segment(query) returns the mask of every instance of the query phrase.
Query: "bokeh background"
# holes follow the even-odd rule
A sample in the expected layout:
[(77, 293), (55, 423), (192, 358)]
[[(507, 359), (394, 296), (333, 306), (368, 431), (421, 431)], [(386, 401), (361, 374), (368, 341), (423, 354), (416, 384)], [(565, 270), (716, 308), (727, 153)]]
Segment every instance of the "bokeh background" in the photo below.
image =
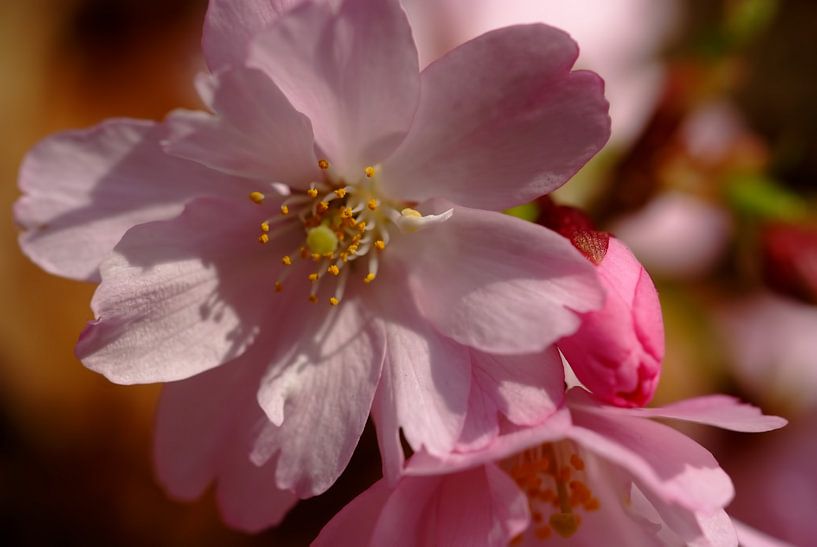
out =
[[(817, 537), (817, 433), (817, 281), (817, 3), (805, 0), (405, 0), (424, 63), (486, 29), (520, 22), (543, 21), (568, 29), (583, 47), (579, 66), (599, 71), (606, 80), (615, 131), (608, 147), (555, 197), (558, 202), (584, 207), (601, 228), (610, 230), (630, 245), (655, 278), (664, 307), (668, 353), (656, 404), (712, 392), (732, 393), (792, 420), (785, 430), (756, 437), (690, 429), (734, 476), (738, 495), (729, 511), (753, 526), (798, 545), (812, 545)], [(154, 479), (151, 464), (151, 427), (159, 386), (117, 387), (84, 368), (73, 355), (73, 345), (89, 314), (92, 286), (52, 277), (31, 264), (19, 251), (10, 207), (18, 196), (17, 169), (26, 151), (42, 137), (59, 130), (92, 125), (108, 117), (127, 116), (160, 119), (173, 107), (198, 107), (190, 81), (203, 66), (197, 46), (207, 0), (1, 0), (0, 5), (0, 540), (7, 545), (305, 545), (337, 510), (379, 476), (379, 463), (373, 433), (369, 427), (347, 473), (326, 495), (300, 503), (278, 528), (253, 537), (231, 531), (221, 524), (211, 494), (194, 504), (170, 501)], [(521, 212), (535, 219), (535, 205)]]

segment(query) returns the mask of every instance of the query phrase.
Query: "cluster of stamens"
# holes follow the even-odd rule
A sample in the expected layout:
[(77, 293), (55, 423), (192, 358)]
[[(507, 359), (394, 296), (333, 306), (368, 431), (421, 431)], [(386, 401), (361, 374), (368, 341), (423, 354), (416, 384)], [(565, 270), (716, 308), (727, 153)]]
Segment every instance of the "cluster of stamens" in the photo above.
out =
[[(337, 279), (336, 290), (328, 300), (330, 305), (335, 306), (341, 303), (352, 263), (364, 257), (368, 258), (366, 273), (360, 277), (365, 284), (375, 281), (378, 270), (378, 255), (384, 251), (390, 240), (389, 224), (402, 215), (413, 214), (413, 209), (403, 209), (401, 213), (389, 203), (380, 200), (376, 191), (376, 170), (373, 166), (366, 167), (360, 180), (349, 184), (333, 175), (328, 160), (320, 160), (318, 164), (323, 173), (323, 181), (311, 183), (306, 191), (296, 191), (281, 204), (279, 214), (262, 222), (258, 239), (260, 244), (269, 244), (271, 230), (278, 229), (291, 221), (300, 223), (305, 231), (305, 242), (288, 254), (281, 257), (281, 263), (285, 266), (275, 283), (275, 291), (282, 292), (285, 279), (297, 260), (314, 262), (314, 270), (307, 275), (311, 288), (308, 298), (312, 302), (318, 302), (317, 294), (322, 281), (327, 275)], [(254, 203), (262, 204), (266, 196), (260, 192), (252, 192), (249, 197)]]
[[(600, 505), (598, 499), (594, 497), (586, 482), (585, 463), (571, 443), (565, 441), (555, 444), (547, 443), (525, 451), (503, 462), (503, 467), (527, 496), (531, 517), (531, 527), (533, 535), (540, 540), (545, 540), (551, 537), (554, 531), (560, 536), (566, 538), (571, 537), (578, 529), (581, 523), (581, 516), (576, 512), (580, 509), (590, 512), (598, 510)], [(512, 545), (522, 542), (523, 536), (519, 535), (512, 541)]]

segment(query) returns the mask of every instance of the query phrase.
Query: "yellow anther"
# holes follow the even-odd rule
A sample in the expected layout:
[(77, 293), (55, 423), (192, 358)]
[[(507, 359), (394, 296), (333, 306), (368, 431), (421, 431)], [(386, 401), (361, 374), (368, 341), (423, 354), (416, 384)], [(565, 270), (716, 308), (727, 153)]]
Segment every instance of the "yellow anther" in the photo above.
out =
[(309, 188), (306, 192), (309, 197), (313, 199), (317, 197), (319, 192), (316, 188)]
[(333, 264), (329, 266), (327, 270), (330, 274), (334, 276), (338, 276), (340, 272), (340, 270), (338, 266), (334, 264)]
[(363, 279), (364, 283), (370, 283), (375, 280), (376, 276), (376, 275), (372, 273), (368, 273)]
[(585, 466), (584, 462), (581, 457), (576, 454), (572, 454), (570, 457), (570, 463), (576, 470), (581, 471), (583, 470)]
[(360, 221), (356, 226), (359, 231), (362, 232), (366, 230), (367, 225), (365, 221)]
[(324, 159), (320, 159), (318, 163), (319, 168), (323, 170), (327, 170), (328, 169), (330, 165), (328, 161)]
[(317, 262), (318, 261), (321, 259), (321, 255), (317, 253), (312, 253), (310, 256), (312, 260)]
[(283, 291), (283, 286), (281, 282), (277, 281), (276, 280), (274, 287), (275, 287), (275, 291), (280, 293), (281, 292)]
[(414, 209), (410, 208), (405, 208), (401, 210), (401, 215), (405, 217), (420, 218), (422, 217), (422, 214), (418, 211)]
[(335, 195), (339, 198), (343, 198), (345, 197), (347, 193), (347, 189), (346, 187), (342, 187), (335, 190)]
[(315, 303), (319, 300), (318, 299), (316, 295), (312, 294), (310, 294), (308, 298), (310, 302)]
[(347, 246), (347, 251), (351, 254), (353, 254), (357, 252), (359, 248), (360, 247), (356, 244), (353, 244), (348, 247)]
[(336, 306), (340, 303), (339, 299), (333, 296), (329, 298), (329, 304), (332, 306)]
[(319, 277), (317, 273), (311, 273), (306, 277), (311, 281), (317, 281), (318, 277)]
[(365, 167), (364, 172), (366, 177), (369, 178), (373, 177), (375, 173), (375, 168), (372, 166), (369, 166)]
[(373, 211), (377, 209), (378, 205), (378, 201), (373, 198), (368, 200), (367, 205), (368, 208)]
[(288, 215), (289, 213), (289, 208), (286, 204), (282, 204), (280, 208), (280, 211), (282, 215)]
[(261, 230), (266, 233), (270, 231), (270, 226), (268, 222), (262, 222), (260, 226)]
[(318, 213), (322, 213), (326, 212), (329, 208), (329, 203), (325, 201), (321, 201), (317, 206), (317, 209)]
[(305, 246), (300, 248), (300, 256), (302, 259), (306, 259), (310, 257), (310, 253), (306, 247)]
[(268, 243), (270, 239), (268, 235), (266, 233), (262, 233), (258, 238), (259, 243), (263, 244), (267, 244)]
[(289, 266), (292, 264), (292, 260), (290, 256), (288, 255), (284, 255), (281, 260), (284, 266)]
[(352, 218), (353, 214), (352, 208), (348, 207), (344, 207), (342, 210), (341, 214), (344, 219), (348, 219)]
[(254, 202), (254, 203), (259, 204), (263, 202), (265, 198), (264, 194), (258, 191), (254, 191), (249, 194), (249, 199)]
[(374, 244), (374, 247), (379, 251), (381, 251), (385, 249), (385, 242), (382, 240), (376, 240)]

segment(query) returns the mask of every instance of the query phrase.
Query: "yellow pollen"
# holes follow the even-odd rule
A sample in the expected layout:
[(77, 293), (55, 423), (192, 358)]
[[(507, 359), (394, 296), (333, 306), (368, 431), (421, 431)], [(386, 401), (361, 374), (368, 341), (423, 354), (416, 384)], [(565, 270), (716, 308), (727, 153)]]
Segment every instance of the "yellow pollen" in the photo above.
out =
[(317, 281), (318, 277), (319, 277), (317, 273), (311, 273), (307, 276), (309, 281)]
[(309, 188), (306, 192), (309, 197), (313, 199), (317, 197), (318, 195), (318, 190), (315, 188)]
[(353, 244), (348, 247), (347, 248), (348, 253), (353, 254), (357, 252), (359, 248), (357, 244)]
[(376, 242), (375, 240), (374, 247), (379, 251), (381, 251), (385, 249), (385, 242), (382, 240), (377, 240)]
[(281, 292), (283, 291), (283, 286), (281, 282), (277, 281), (276, 280), (274, 287), (275, 287), (275, 291), (280, 293)]
[(263, 193), (256, 191), (249, 193), (249, 199), (254, 202), (254, 203), (259, 204), (263, 202), (265, 198), (265, 196)]
[(347, 193), (347, 189), (346, 187), (342, 187), (335, 190), (335, 195), (339, 198), (343, 198), (345, 197)]
[(288, 255), (284, 255), (281, 260), (284, 266), (289, 266), (292, 264), (292, 260), (290, 256)]
[(339, 299), (333, 296), (329, 298), (329, 304), (332, 306), (337, 306), (339, 303)]
[(378, 201), (373, 198), (368, 200), (367, 205), (368, 208), (373, 211), (377, 209), (378, 205)]
[(333, 264), (329, 266), (327, 270), (330, 274), (334, 276), (338, 276), (340, 272), (340, 270), (338, 266), (334, 264)]
[(422, 214), (416, 210), (411, 208), (405, 208), (401, 210), (401, 215), (405, 217), (417, 218), (421, 218)]
[(375, 170), (373, 166), (367, 166), (364, 170), (365, 175), (367, 178), (371, 178), (375, 175)]
[(289, 213), (289, 209), (287, 205), (286, 204), (282, 204), (280, 208), (280, 211), (282, 215), (288, 215)]
[(353, 212), (351, 208), (349, 207), (344, 207), (341, 214), (344, 219), (349, 219), (353, 216)]
[(318, 204), (317, 209), (318, 213), (322, 213), (326, 212), (329, 208), (329, 203), (325, 201), (323, 201)]
[(318, 300), (317, 296), (313, 294), (310, 294), (308, 298), (308, 300), (312, 303), (316, 303)]
[(324, 159), (322, 159), (318, 161), (318, 165), (321, 170), (327, 170), (330, 166), (329, 162)]
[(359, 231), (361, 232), (365, 231), (367, 225), (365, 221), (360, 221), (356, 226)]
[(266, 233), (262, 233), (258, 238), (259, 243), (263, 244), (267, 244), (268, 243), (270, 239), (268, 235)]
[(260, 227), (263, 233), (264, 231), (265, 233), (270, 231), (270, 226), (268, 222), (262, 222), (260, 226)]
[(370, 283), (375, 280), (376, 276), (376, 275), (372, 273), (368, 273), (363, 279), (364, 283)]

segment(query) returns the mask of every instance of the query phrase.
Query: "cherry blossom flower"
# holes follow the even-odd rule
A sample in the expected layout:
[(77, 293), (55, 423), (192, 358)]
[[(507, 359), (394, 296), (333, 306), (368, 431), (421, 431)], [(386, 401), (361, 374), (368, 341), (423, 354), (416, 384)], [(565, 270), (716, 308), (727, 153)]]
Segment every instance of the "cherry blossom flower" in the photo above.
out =
[(737, 545), (736, 531), (724, 509), (733, 495), (733, 484), (708, 451), (679, 432), (649, 418), (667, 418), (707, 424), (738, 431), (757, 432), (781, 427), (786, 420), (763, 415), (755, 408), (724, 396), (705, 396), (656, 409), (629, 409), (599, 405), (581, 387), (568, 391), (566, 407), (540, 425), (528, 428), (509, 427), (495, 442), (482, 450), (454, 453), (440, 458), (421, 451), (409, 461), (403, 477), (392, 487), (384, 478), (354, 500), (326, 526), (313, 545), (497, 545), (681, 545)]
[[(213, 112), (176, 111), (162, 124), (115, 119), (89, 131), (60, 134), (41, 143), (25, 160), (20, 183), (26, 194), (16, 206), (23, 249), (47, 270), (74, 278), (102, 280), (92, 302), (96, 318), (81, 335), (76, 352), (85, 365), (119, 383), (170, 382), (163, 398), (156, 449), (159, 474), (175, 496), (192, 498), (216, 478), (224, 514), (250, 502), (262, 476), (302, 498), (328, 489), (348, 462), (374, 402), (381, 431), (402, 430), (412, 447), (443, 455), (453, 448), (463, 430), (472, 382), (484, 382), (498, 409), (512, 421), (542, 419), (536, 410), (506, 408), (510, 396), (489, 383), (507, 373), (534, 387), (535, 408), (553, 412), (535, 373), (493, 366), (482, 354), (503, 358), (545, 352), (554, 341), (577, 330), (580, 313), (600, 307), (603, 298), (593, 268), (565, 239), (545, 229), (498, 212), (559, 187), (602, 147), (610, 133), (601, 80), (592, 72), (570, 71), (579, 50), (563, 31), (539, 24), (496, 30), (461, 46), (420, 72), (409, 23), (396, 0), (356, 0), (294, 3), (212, 1), (205, 25), (204, 50), (212, 74), (198, 80), (199, 93)], [(279, 504), (230, 521), (251, 530), (276, 521), (293, 498), (284, 492), (268, 491), (264, 500)], [(248, 469), (247, 450), (260, 469)]]

